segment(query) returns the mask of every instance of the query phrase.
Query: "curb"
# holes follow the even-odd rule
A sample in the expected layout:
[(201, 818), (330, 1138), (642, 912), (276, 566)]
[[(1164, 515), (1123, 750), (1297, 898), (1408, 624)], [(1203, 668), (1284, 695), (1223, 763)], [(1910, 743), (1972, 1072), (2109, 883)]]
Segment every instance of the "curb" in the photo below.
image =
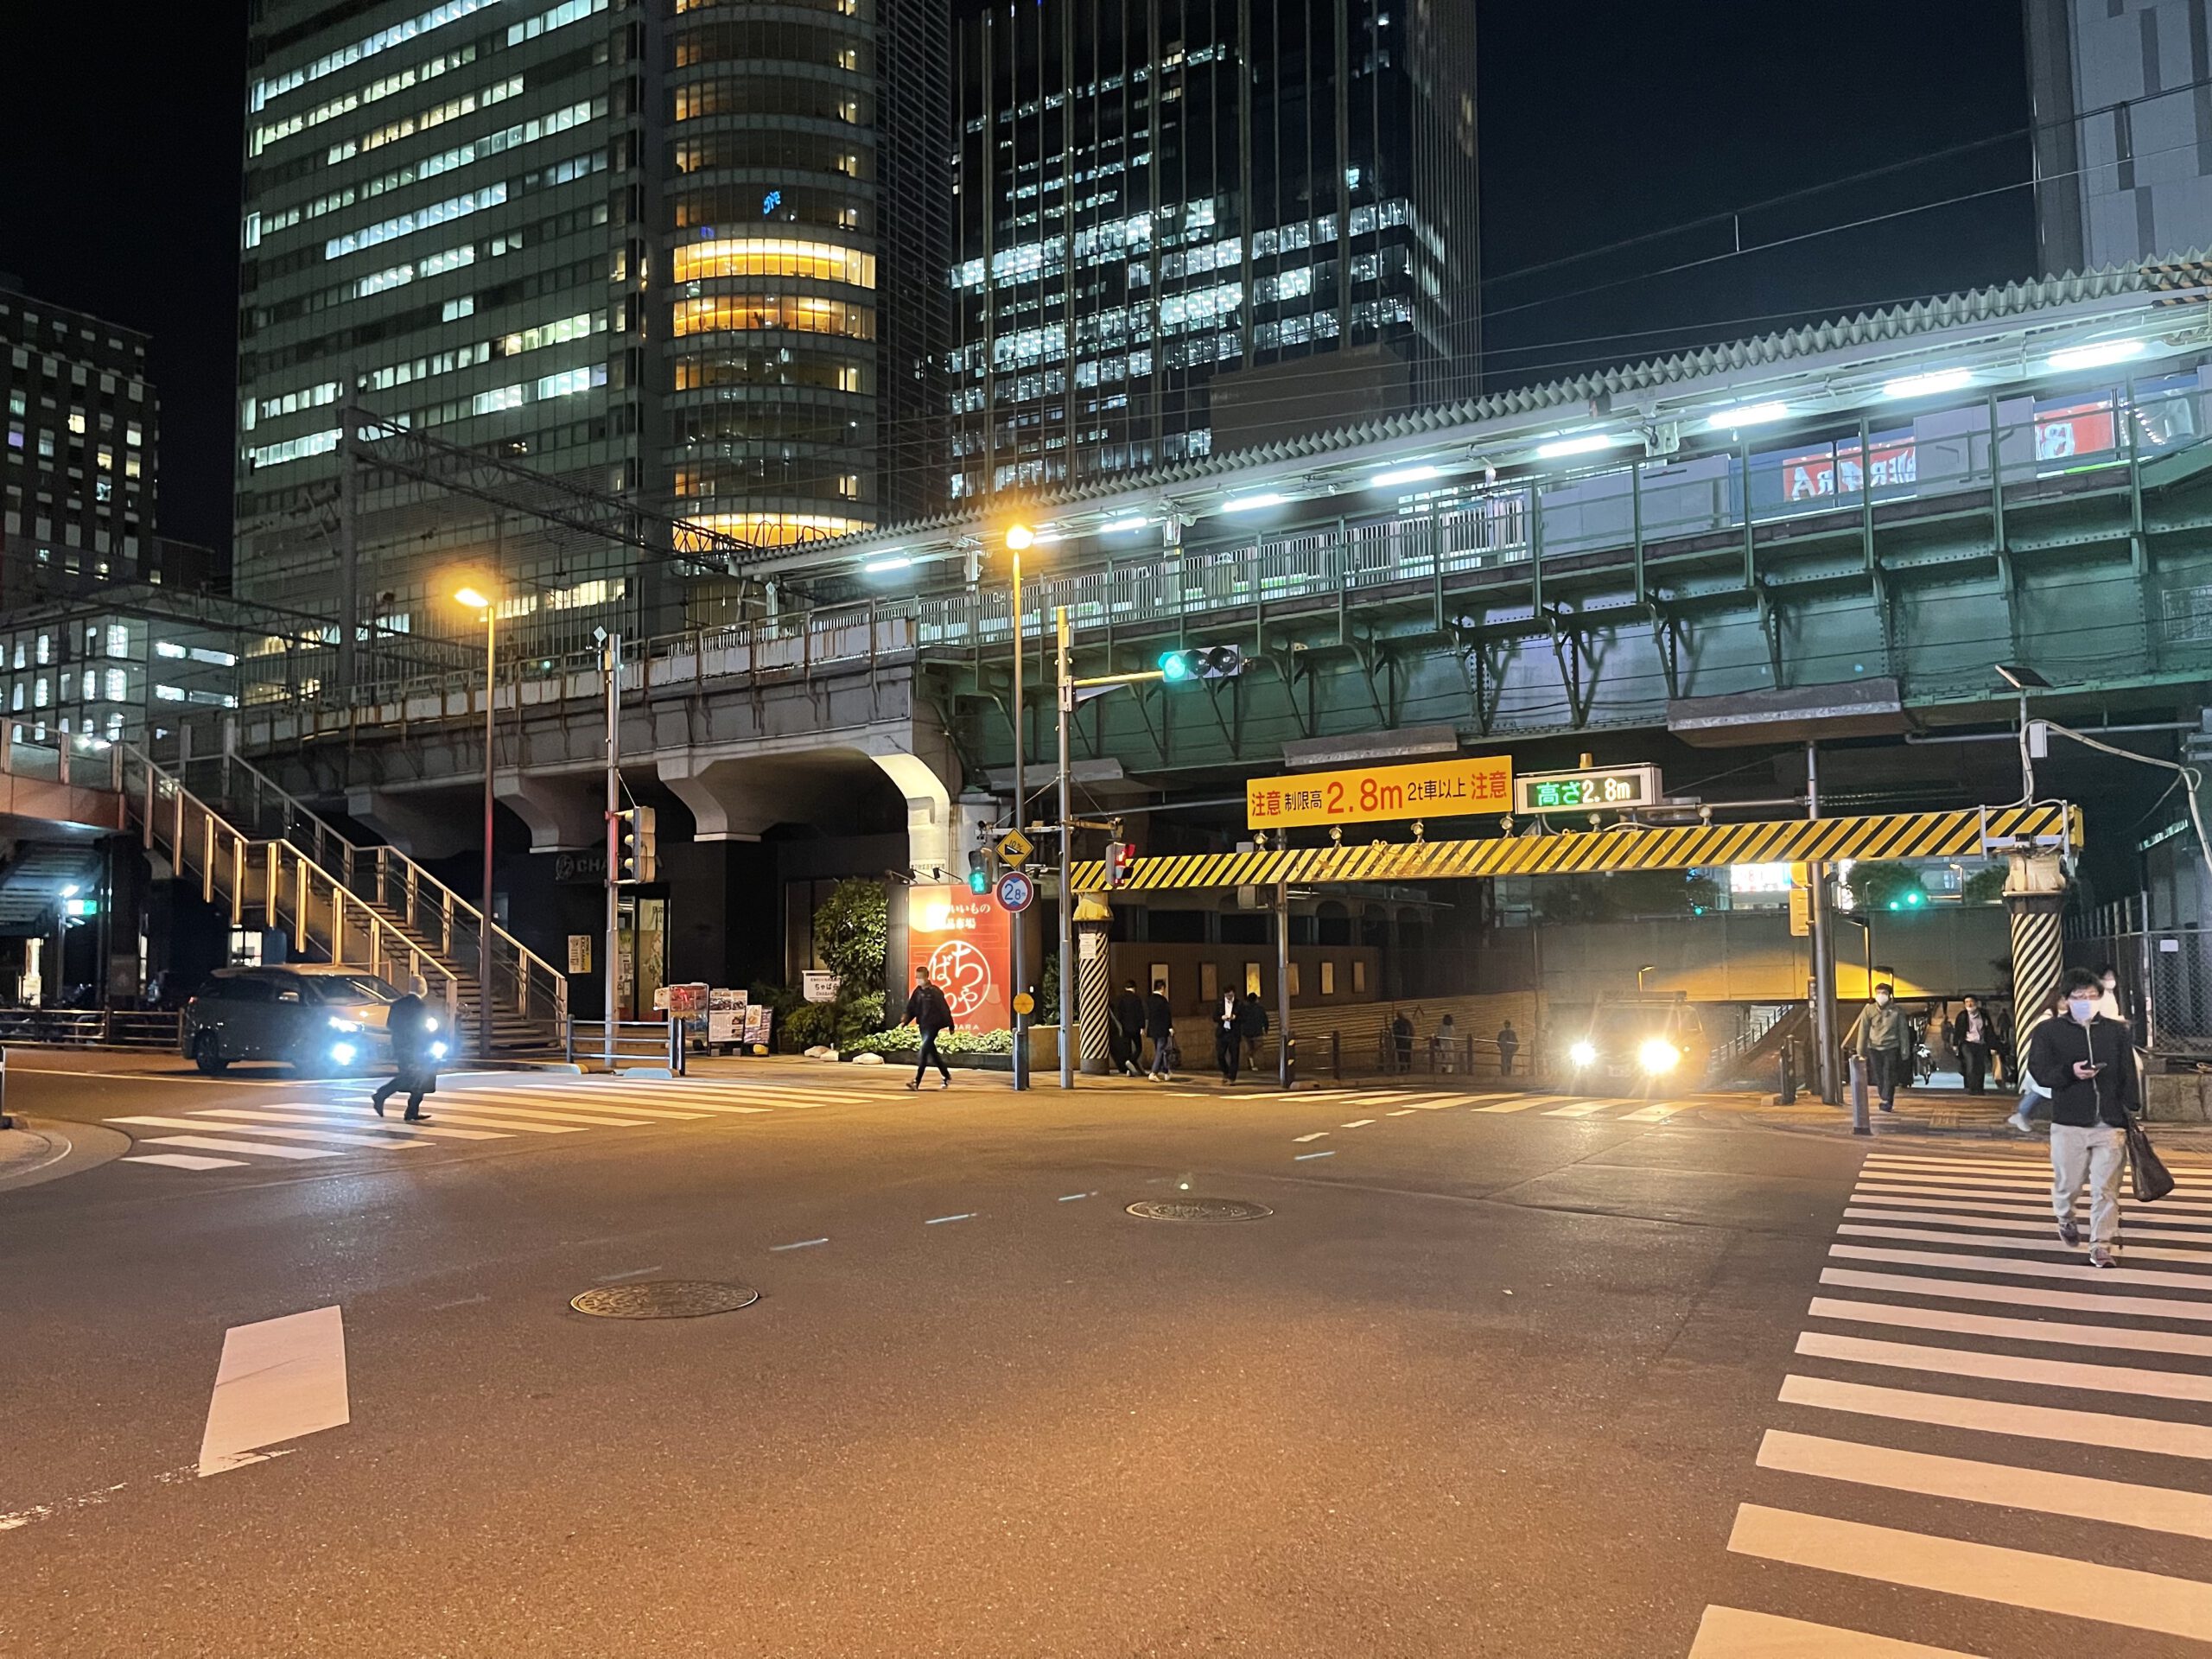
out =
[(30, 1187), (86, 1172), (118, 1159), (128, 1152), (132, 1143), (128, 1135), (99, 1126), (70, 1122), (67, 1135), (51, 1126), (32, 1128), (21, 1113), (12, 1114), (19, 1132), (31, 1134), (47, 1143), (48, 1154), (23, 1166), (0, 1173), (0, 1192)]

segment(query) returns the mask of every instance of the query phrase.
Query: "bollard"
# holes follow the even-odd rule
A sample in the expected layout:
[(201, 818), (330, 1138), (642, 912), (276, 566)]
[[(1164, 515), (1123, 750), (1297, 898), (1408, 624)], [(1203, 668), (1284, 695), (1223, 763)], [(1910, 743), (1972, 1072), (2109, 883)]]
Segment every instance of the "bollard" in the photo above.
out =
[(1797, 1085), (1793, 1062), (1794, 1052), (1790, 1045), (1785, 1043), (1781, 1049), (1778, 1058), (1779, 1072), (1778, 1103), (1783, 1106), (1794, 1104), (1797, 1092)]
[(684, 1076), (685, 1046), (683, 1037), (683, 1023), (681, 1015), (671, 1014), (669, 1022), (669, 1068), (672, 1077)]
[(1866, 1084), (1866, 1058), (1853, 1054), (1850, 1058), (1850, 1089), (1853, 1134), (1859, 1135), (1869, 1135), (1872, 1133), (1869, 1118)]
[(0, 1046), (0, 1131), (16, 1127), (6, 1110), (6, 1067), (7, 1053), (4, 1046)]
[(1331, 1072), (1332, 1080), (1341, 1082), (1343, 1075), (1341, 1063), (1341, 1039), (1339, 1031), (1332, 1030), (1330, 1034), (1331, 1060)]

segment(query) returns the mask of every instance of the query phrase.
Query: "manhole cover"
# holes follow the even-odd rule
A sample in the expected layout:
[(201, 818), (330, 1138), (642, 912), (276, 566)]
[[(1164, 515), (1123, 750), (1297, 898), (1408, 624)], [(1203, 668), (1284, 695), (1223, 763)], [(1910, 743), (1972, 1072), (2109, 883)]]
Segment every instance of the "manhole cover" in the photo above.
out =
[(690, 1318), (726, 1313), (746, 1307), (759, 1300), (759, 1291), (745, 1285), (709, 1281), (667, 1281), (594, 1288), (573, 1298), (569, 1306), (580, 1313), (598, 1317), (634, 1319)]
[(1208, 1222), (1241, 1221), (1267, 1217), (1274, 1212), (1269, 1207), (1256, 1203), (1205, 1199), (1185, 1199), (1158, 1201), (1141, 1201), (1127, 1206), (1127, 1213), (1143, 1218), (1174, 1221)]

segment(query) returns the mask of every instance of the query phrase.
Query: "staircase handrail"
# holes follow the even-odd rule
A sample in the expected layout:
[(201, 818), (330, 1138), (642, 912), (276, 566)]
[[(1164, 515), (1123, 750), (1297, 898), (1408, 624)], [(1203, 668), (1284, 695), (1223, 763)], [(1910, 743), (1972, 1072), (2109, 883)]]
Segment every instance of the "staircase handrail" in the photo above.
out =
[[(346, 903), (357, 907), (372, 940), (385, 946), (382, 952), (372, 949), (372, 967), (378, 957), (413, 963), (419, 972), (424, 963), (442, 983), (442, 997), (450, 1023), (459, 1017), (459, 975), (382, 915), (289, 839), (247, 837), (174, 776), (132, 746), (125, 746), (125, 762), (135, 760), (145, 768), (149, 789), (141, 793), (124, 788), (125, 812), (140, 820), (149, 838), (159, 833), (159, 815), (149, 809), (149, 798), (156, 785), (167, 784), (179, 799), (201, 814), (232, 855), (234, 868), (251, 856), (276, 855), (266, 906), (273, 921), (280, 910), (284, 855), (289, 854), (298, 869), (320, 878), (331, 903), (333, 962), (343, 966)], [(203, 897), (212, 895), (219, 860), (208, 858), (201, 872)], [(172, 831), (168, 837), (172, 861), (181, 870), (188, 854)], [(296, 900), (296, 925), (303, 937), (309, 932), (309, 918), (299, 912)], [(232, 890), (234, 920), (243, 903), (242, 892)]]
[[(445, 915), (461, 918), (472, 937), (481, 930), (481, 909), (396, 848), (385, 844), (365, 848), (357, 845), (243, 756), (226, 752), (221, 763), (245, 773), (258, 792), (266, 792), (288, 811), (312, 824), (319, 852), (327, 842), (346, 863), (340, 879), (350, 887), (356, 862), (365, 861), (375, 864), (377, 891), (380, 901), (394, 883), (394, 873), (411, 894), (426, 890)], [(556, 1023), (567, 1020), (568, 986), (566, 976), (494, 920), (492, 930), (496, 950), (502, 944), (515, 955), (517, 977), (523, 980), (511, 1001), (517, 1011), (526, 1013), (534, 1000), (526, 993), (529, 978), (543, 978)], [(327, 871), (326, 857), (315, 860)]]

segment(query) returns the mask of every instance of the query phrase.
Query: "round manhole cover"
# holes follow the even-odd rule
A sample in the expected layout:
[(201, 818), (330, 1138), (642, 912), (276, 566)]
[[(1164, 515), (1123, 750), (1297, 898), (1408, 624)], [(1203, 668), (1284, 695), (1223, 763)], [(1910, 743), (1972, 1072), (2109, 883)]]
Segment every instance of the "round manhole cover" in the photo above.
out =
[(710, 1281), (668, 1281), (600, 1287), (576, 1295), (569, 1304), (575, 1311), (597, 1317), (632, 1319), (692, 1318), (739, 1310), (759, 1300), (759, 1291), (745, 1285)]
[(1273, 1214), (1271, 1208), (1254, 1202), (1205, 1199), (1180, 1199), (1137, 1202), (1127, 1206), (1127, 1213), (1141, 1218), (1196, 1222), (1229, 1222), (1263, 1218)]

